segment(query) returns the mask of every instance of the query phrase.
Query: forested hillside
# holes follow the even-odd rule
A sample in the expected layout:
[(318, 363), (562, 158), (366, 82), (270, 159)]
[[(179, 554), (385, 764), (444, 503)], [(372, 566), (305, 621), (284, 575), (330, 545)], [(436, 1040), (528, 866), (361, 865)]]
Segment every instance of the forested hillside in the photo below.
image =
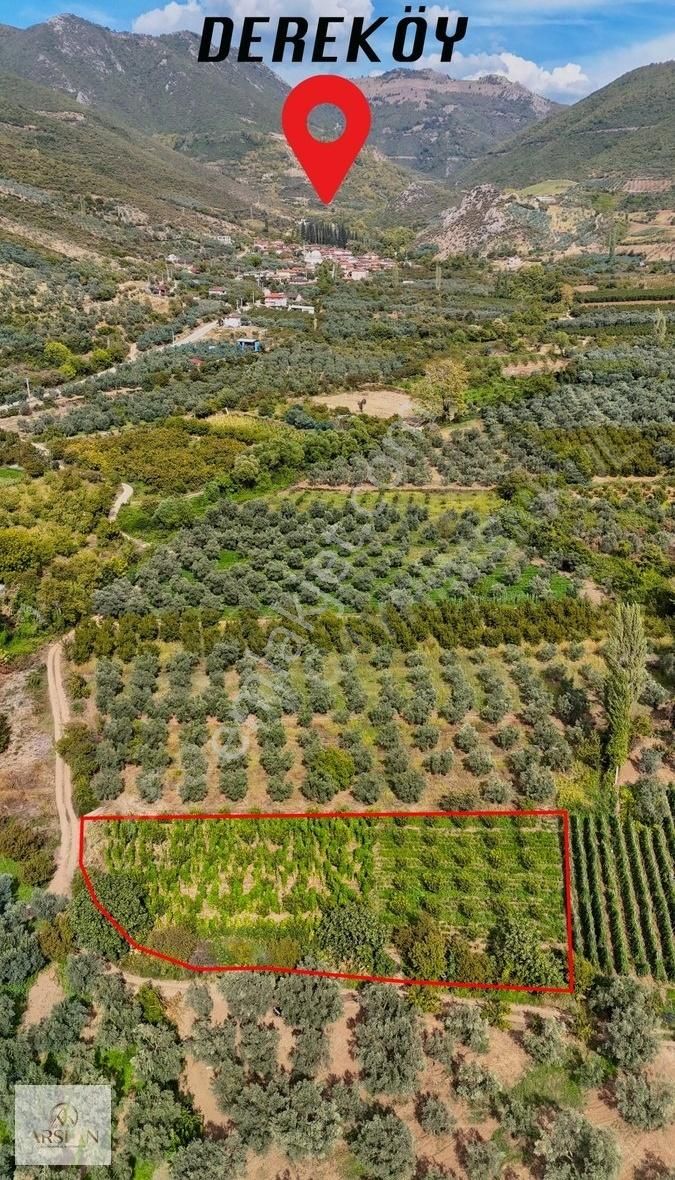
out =
[(24, 196), (24, 211), (30, 210), (32, 192), (43, 190), (43, 204), (49, 204), (50, 196), (76, 197), (75, 205), (94, 195), (122, 205), (127, 202), (156, 218), (176, 216), (176, 210), (189, 205), (205, 205), (227, 216), (250, 207), (246, 192), (234, 183), (207, 170), (139, 131), (132, 130), (109, 114), (87, 109), (66, 95), (6, 74), (0, 76), (0, 99), (3, 115), (0, 137), (4, 195)]

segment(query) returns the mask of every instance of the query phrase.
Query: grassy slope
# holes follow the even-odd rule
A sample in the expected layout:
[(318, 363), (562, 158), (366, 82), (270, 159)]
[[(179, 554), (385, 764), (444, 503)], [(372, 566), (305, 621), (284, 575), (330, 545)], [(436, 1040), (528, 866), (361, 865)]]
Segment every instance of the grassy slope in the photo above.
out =
[(675, 61), (640, 68), (625, 75), (571, 107), (555, 114), (525, 131), (465, 172), (461, 178), (463, 187), (489, 182), (504, 185), (526, 186), (552, 178), (580, 179), (606, 175), (640, 175), (672, 177), (675, 157), (675, 124), (672, 113), (675, 102)]
[(233, 183), (151, 139), (122, 125), (110, 116), (83, 109), (67, 96), (9, 75), (0, 75), (0, 105), (3, 121), (0, 127), (0, 153), (2, 176), (16, 182), (63, 194), (96, 194), (130, 202), (153, 215), (169, 214), (171, 207), (191, 203), (221, 210), (226, 215), (248, 205), (248, 200)]

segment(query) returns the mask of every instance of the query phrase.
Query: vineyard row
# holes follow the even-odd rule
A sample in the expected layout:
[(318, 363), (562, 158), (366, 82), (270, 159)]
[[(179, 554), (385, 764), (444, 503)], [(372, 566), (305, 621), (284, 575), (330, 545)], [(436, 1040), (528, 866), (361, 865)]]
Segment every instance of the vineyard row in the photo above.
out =
[(624, 974), (634, 971), (640, 975), (650, 975), (660, 980), (675, 981), (675, 882), (673, 872), (675, 844), (675, 826), (670, 816), (663, 825), (643, 826), (615, 816), (575, 816), (571, 828), (574, 875), (574, 932), (577, 951), (603, 971)]

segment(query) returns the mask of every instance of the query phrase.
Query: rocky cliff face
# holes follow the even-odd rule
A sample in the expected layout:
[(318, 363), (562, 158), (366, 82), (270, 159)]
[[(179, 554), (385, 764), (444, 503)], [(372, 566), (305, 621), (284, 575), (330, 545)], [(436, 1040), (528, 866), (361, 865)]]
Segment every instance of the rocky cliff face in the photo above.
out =
[(373, 114), (372, 142), (391, 158), (407, 166), (438, 178), (450, 178), (482, 157), (495, 146), (557, 110), (558, 105), (496, 75), (476, 80), (458, 80), (431, 69), (417, 71), (397, 69), (379, 76), (359, 79), (359, 85), (370, 100)]

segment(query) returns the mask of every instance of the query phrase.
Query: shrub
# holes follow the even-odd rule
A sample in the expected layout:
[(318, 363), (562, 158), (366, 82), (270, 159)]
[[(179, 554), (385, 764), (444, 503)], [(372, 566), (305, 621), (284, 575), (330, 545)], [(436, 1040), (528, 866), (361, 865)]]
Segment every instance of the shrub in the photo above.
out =
[(463, 765), (472, 773), (477, 776), (485, 774), (492, 770), (494, 765), (488, 750), (478, 746), (463, 758)]
[(659, 780), (653, 777), (641, 777), (634, 784), (632, 788), (634, 815), (640, 822), (650, 825), (661, 824), (669, 817), (670, 811), (665, 785)]
[(548, 1018), (535, 1015), (523, 1037), (523, 1044), (526, 1051), (539, 1063), (552, 1064), (559, 1063), (565, 1055), (565, 1046), (562, 1027), (559, 1021), (554, 1018)]
[(349, 1141), (358, 1162), (366, 1175), (374, 1180), (408, 1180), (412, 1176), (414, 1164), (414, 1155), (411, 1134), (404, 1122), (393, 1111), (384, 1111), (376, 1107), (366, 1120), (360, 1123)]
[(428, 1093), (420, 1096), (417, 1105), (416, 1113), (419, 1124), (426, 1133), (437, 1135), (445, 1134), (452, 1130), (455, 1120), (446, 1106), (437, 1095)]
[(503, 804), (508, 800), (510, 791), (508, 783), (500, 779), (496, 775), (492, 775), (481, 785), (481, 791), (483, 799), (487, 802), (494, 804)]
[(505, 1157), (498, 1144), (491, 1140), (483, 1141), (478, 1138), (467, 1143), (465, 1149), (465, 1167), (470, 1180), (496, 1180), (501, 1174), (503, 1168)]
[(578, 1112), (565, 1109), (556, 1113), (553, 1119), (540, 1134), (534, 1145), (534, 1153), (541, 1161), (544, 1180), (558, 1180), (565, 1175), (597, 1180), (612, 1180), (618, 1171), (619, 1156), (615, 1142), (610, 1132), (594, 1127)]
[(642, 1074), (629, 1073), (620, 1075), (616, 1082), (615, 1091), (617, 1106), (622, 1117), (627, 1122), (643, 1131), (651, 1131), (665, 1126), (670, 1120), (674, 1096), (673, 1087), (657, 1079), (652, 1079)]
[(478, 735), (474, 727), (469, 724), (465, 724), (456, 734), (454, 740), (455, 744), (462, 752), (467, 753), (475, 749), (478, 744)]
[(513, 725), (505, 725), (495, 733), (494, 738), (495, 743), (504, 749), (509, 750), (515, 745), (519, 738), (520, 732), (517, 726)]

